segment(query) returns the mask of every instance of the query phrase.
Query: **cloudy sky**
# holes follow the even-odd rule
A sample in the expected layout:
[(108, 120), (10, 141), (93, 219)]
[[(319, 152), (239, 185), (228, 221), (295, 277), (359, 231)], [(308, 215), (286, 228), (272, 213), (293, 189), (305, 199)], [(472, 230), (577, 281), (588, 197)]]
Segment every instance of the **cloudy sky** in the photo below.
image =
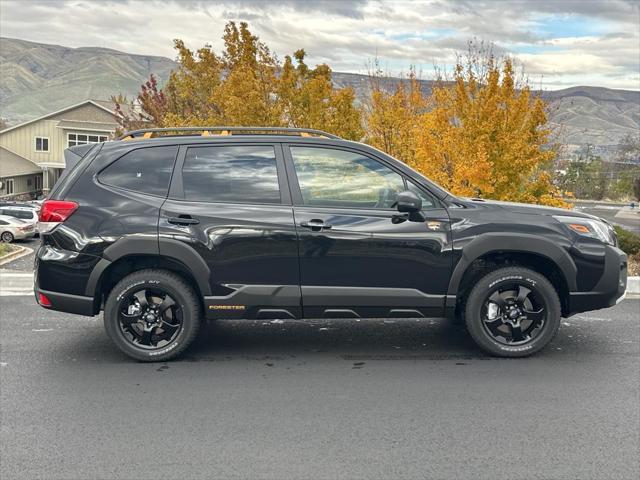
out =
[(516, 56), (534, 83), (549, 89), (578, 85), (591, 85), (640, 90), (640, 3), (636, 0), (457, 0), (393, 1), (363, 0), (338, 1), (324, 0), (297, 1), (127, 0), (0, 0), (0, 35), (68, 46), (101, 46), (133, 53), (160, 55), (173, 58), (172, 38), (181, 38), (192, 48), (208, 43), (219, 49), (224, 25), (227, 20), (245, 21), (281, 57), (301, 47), (307, 51), (310, 63), (326, 62), (336, 71), (366, 73), (368, 63), (376, 56), (390, 73), (399, 73), (414, 65), (429, 79), (434, 65), (451, 65), (457, 52), (463, 51), (468, 41), (474, 38), (495, 43), (496, 49)]

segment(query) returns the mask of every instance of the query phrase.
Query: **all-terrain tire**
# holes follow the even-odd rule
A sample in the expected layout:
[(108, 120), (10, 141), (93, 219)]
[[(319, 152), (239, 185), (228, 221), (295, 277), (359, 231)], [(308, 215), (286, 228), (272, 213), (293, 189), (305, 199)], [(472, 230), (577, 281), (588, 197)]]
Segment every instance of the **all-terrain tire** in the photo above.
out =
[[(202, 319), (201, 305), (193, 289), (179, 276), (169, 271), (158, 269), (146, 269), (128, 275), (115, 285), (106, 300), (104, 312), (104, 324), (107, 334), (120, 350), (132, 358), (145, 362), (161, 362), (175, 358), (188, 348), (195, 338), (199, 330)], [(122, 306), (121, 303), (133, 293), (142, 288), (147, 288), (157, 291), (164, 291), (172, 297), (181, 310), (182, 320), (182, 327), (175, 338), (169, 343), (157, 349), (145, 349), (137, 346), (127, 338), (120, 327), (119, 320), (119, 310)]]
[[(465, 321), (467, 329), (474, 341), (485, 351), (492, 355), (504, 357), (524, 357), (534, 354), (546, 346), (555, 336), (561, 322), (561, 306), (557, 291), (548, 279), (535, 271), (521, 267), (506, 267), (489, 273), (477, 281), (468, 296), (465, 308)], [(518, 284), (536, 293), (544, 308), (545, 318), (539, 333), (529, 341), (516, 345), (509, 345), (494, 338), (484, 324), (482, 313), (483, 306), (490, 296), (501, 287)]]

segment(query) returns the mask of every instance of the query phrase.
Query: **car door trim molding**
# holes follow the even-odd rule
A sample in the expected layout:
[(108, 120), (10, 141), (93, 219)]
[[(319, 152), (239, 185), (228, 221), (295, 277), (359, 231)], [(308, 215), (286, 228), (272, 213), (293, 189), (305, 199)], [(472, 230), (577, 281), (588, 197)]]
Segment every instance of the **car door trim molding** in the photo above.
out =
[(377, 307), (387, 307), (391, 309), (398, 307), (414, 307), (443, 308), (446, 295), (434, 294), (428, 294), (413, 288), (367, 287), (323, 286), (306, 286), (301, 287), (303, 302), (303, 307), (332, 307), (337, 306), (352, 307), (356, 306)]

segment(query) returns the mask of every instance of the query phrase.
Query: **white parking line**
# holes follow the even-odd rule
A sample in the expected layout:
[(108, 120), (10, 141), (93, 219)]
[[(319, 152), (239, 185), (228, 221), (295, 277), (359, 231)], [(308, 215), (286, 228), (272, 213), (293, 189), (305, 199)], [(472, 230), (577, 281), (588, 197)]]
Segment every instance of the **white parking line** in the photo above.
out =
[(0, 271), (0, 296), (30, 295), (33, 294), (33, 273), (26, 272), (18, 272)]

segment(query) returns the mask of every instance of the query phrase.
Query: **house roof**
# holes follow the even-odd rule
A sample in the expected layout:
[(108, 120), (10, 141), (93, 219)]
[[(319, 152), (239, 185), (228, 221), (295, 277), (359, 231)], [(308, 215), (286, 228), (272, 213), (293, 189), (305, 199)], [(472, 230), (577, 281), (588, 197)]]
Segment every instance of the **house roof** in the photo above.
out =
[(8, 177), (32, 174), (37, 173), (41, 173), (42, 169), (38, 165), (23, 157), (12, 152), (4, 147), (0, 147), (0, 177)]
[(0, 131), (0, 134), (25, 126), (32, 123), (52, 117), (87, 104), (91, 104), (110, 113), (115, 117), (116, 116), (115, 105), (114, 103), (109, 101), (89, 100), (84, 101), (47, 114), (37, 118), (12, 126)]

